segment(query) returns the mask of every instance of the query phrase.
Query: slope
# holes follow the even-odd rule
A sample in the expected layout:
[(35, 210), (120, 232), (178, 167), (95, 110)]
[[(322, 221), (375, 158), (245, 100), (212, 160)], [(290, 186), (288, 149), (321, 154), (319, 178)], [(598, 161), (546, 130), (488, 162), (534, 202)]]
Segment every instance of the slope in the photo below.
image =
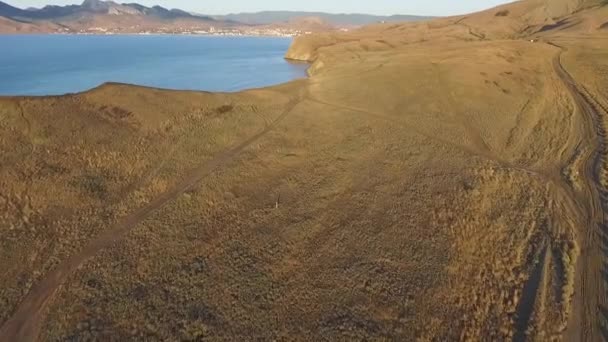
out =
[(263, 12), (230, 14), (222, 16), (214, 16), (218, 19), (231, 20), (248, 24), (269, 24), (288, 21), (299, 18), (306, 17), (317, 17), (335, 26), (342, 27), (348, 27), (368, 25), (385, 21), (388, 22), (401, 22), (427, 20), (432, 17), (407, 15), (380, 16), (363, 14), (334, 14), (318, 12), (271, 11), (265, 11)]

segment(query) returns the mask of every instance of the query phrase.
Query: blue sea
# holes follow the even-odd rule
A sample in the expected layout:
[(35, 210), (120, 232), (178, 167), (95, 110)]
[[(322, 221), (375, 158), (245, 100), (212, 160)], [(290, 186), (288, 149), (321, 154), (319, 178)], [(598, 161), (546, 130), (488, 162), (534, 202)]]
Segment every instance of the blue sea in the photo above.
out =
[(106, 82), (118, 82), (172, 89), (230, 92), (282, 83), (298, 78), (305, 77), (307, 65), (288, 63), (283, 57), (291, 42), (290, 38), (198, 36), (172, 35), (114, 35), (0, 35), (0, 95), (56, 95), (84, 91)]

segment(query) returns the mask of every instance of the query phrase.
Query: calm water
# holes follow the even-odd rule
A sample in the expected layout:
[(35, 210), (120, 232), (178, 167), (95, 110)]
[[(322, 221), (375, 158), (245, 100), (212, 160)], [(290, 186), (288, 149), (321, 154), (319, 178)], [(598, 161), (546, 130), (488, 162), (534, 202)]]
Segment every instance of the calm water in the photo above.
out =
[(136, 84), (162, 88), (217, 91), (233, 91), (282, 83), (297, 78), (305, 77), (306, 65), (289, 63), (282, 59), (292, 39), (285, 38), (173, 36), (106, 36), (50, 35), (18, 36), (5, 35), (0, 37), (0, 95), (55, 95), (86, 90), (110, 81)]

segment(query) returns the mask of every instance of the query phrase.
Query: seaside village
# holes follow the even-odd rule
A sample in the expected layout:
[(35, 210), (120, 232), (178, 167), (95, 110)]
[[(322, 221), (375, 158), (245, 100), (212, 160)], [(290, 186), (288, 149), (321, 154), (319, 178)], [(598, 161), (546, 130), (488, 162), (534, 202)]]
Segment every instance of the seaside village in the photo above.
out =
[(144, 29), (138, 26), (118, 29), (111, 29), (100, 27), (92, 27), (74, 32), (67, 28), (63, 28), (57, 33), (98, 34), (103, 34), (107, 35), (131, 33), (141, 35), (173, 34), (194, 35), (229, 36), (260, 36), (283, 37), (290, 37), (310, 34), (313, 32), (286, 28), (249, 27), (243, 28), (217, 28), (212, 26), (208, 28), (194, 27), (186, 28), (164, 27), (160, 27), (152, 30)]

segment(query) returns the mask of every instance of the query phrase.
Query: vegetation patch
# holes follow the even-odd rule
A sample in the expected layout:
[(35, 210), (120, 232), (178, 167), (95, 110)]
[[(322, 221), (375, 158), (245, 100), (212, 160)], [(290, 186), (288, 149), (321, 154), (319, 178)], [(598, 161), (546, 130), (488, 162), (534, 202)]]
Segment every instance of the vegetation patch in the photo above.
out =
[(215, 109), (218, 114), (224, 114), (230, 112), (234, 109), (234, 106), (232, 105), (223, 105)]
[(72, 184), (83, 190), (91, 196), (100, 199), (105, 199), (107, 196), (107, 189), (106, 182), (102, 176), (98, 175), (87, 174), (80, 177), (72, 183)]
[(110, 107), (104, 105), (100, 107), (100, 109), (104, 114), (113, 119), (125, 119), (131, 116), (132, 116), (132, 112), (127, 110), (123, 108), (114, 106)]

